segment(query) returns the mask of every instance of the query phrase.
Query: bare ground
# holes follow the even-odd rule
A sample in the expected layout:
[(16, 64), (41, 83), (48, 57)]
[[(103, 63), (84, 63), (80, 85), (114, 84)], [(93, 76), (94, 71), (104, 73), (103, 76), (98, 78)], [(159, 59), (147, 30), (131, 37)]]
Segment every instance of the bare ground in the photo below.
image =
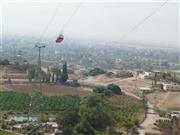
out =
[(135, 87), (135, 79), (134, 77), (126, 78), (108, 78), (107, 76), (103, 75), (99, 75), (94, 77), (89, 77), (84, 80), (81, 80), (82, 83), (86, 83), (100, 85), (107, 85), (111, 83), (113, 83), (119, 85), (123, 91), (134, 94), (139, 95), (139, 88), (142, 87), (151, 87), (152, 83), (152, 80), (144, 79), (137, 79), (136, 84), (136, 90)]
[(147, 97), (150, 103), (151, 103), (155, 106), (163, 110), (172, 111), (180, 111), (180, 92), (153, 92), (155, 93), (148, 94)]
[[(76, 95), (85, 96), (89, 94), (90, 94), (90, 92), (82, 89), (83, 88), (78, 88), (66, 86), (58, 84), (52, 84), (54, 85), (47, 84), (43, 84), (42, 87), (42, 91), (44, 95), (51, 96), (69, 95)], [(33, 84), (16, 84), (12, 85), (6, 85), (2, 86), (3, 90), (2, 88), (3, 91), (8, 90), (10, 90), (18, 92), (22, 92), (26, 93), (31, 94), (34, 92), (39, 91), (40, 87), (39, 84), (31, 85)]]

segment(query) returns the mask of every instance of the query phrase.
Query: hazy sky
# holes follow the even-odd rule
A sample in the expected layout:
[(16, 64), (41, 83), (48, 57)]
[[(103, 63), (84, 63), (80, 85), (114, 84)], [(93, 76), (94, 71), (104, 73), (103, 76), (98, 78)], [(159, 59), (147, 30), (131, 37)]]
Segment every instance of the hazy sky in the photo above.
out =
[[(139, 2), (141, 1), (135, 2), (117, 2), (108, 2), (104, 3), (100, 2), (88, 2), (85, 0), (78, 11), (69, 23), (63, 30), (64, 36), (72, 37), (98, 39), (102, 40), (103, 39), (107, 40), (114, 41), (118, 40), (122, 35), (128, 31), (148, 15), (155, 9), (161, 5), (163, 1), (157, 2)], [(7, 1), (3, 3), (2, 16), (2, 26), (3, 34), (13, 34), (35, 36), (39, 36), (43, 31), (56, 8), (59, 3), (51, 2), (47, 3), (39, 2), (40, 3), (34, 2), (29, 3), (21, 2), (15, 3), (7, 2)], [(179, 27), (178, 20), (179, 16), (178, 11), (179, 6), (177, 2), (169, 2), (164, 7), (149, 19), (134, 31), (129, 34), (119, 42), (134, 43), (141, 43), (150, 45), (151, 44), (156, 45), (177, 46), (179, 42), (178, 43), (179, 34), (178, 36)], [(60, 6), (55, 17), (49, 26), (48, 32), (44, 34), (51, 38), (55, 38), (62, 28), (62, 26), (66, 21), (72, 14), (79, 4), (80, 3), (60, 3)]]

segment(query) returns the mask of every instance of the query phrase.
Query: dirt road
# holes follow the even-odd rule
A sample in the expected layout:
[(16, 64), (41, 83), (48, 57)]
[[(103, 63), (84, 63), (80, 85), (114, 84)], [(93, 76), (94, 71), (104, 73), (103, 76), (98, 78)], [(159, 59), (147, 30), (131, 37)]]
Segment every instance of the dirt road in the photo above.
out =
[(146, 119), (141, 123), (139, 128), (138, 129), (139, 135), (145, 135), (145, 132), (148, 126), (154, 123), (155, 123), (155, 122), (158, 118), (158, 114), (156, 114), (154, 109), (153, 105), (148, 102), (147, 105), (148, 105), (148, 109), (146, 115)]

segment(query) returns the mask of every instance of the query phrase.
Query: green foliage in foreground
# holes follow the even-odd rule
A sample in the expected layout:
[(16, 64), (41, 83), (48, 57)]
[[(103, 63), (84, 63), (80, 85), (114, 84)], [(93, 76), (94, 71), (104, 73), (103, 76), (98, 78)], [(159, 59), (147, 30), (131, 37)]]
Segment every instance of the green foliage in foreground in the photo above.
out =
[[(102, 135), (121, 134), (116, 132), (115, 128), (116, 129), (124, 127), (128, 133), (136, 132), (136, 127), (138, 124), (139, 120), (139, 116), (141, 112), (142, 107), (140, 103), (134, 99), (129, 97), (125, 95), (108, 97), (101, 95), (97, 94), (99, 95), (93, 95), (86, 97), (85, 97), (81, 100), (80, 107), (79, 111), (73, 113), (67, 111), (59, 114), (56, 120), (57, 120), (58, 124), (62, 126), (58, 127), (65, 132), (64, 133), (63, 135), (69, 134), (67, 135)], [(75, 123), (72, 124), (72, 118)]]
[(17, 135), (14, 133), (9, 132), (5, 131), (1, 131), (0, 129), (0, 135)]
[[(34, 103), (43, 103), (41, 107), (41, 111), (48, 112), (58, 112), (56, 119), (57, 123), (61, 126), (58, 127), (63, 131), (64, 135), (107, 135), (116, 134), (116, 129), (125, 128), (128, 133), (135, 132), (136, 127), (139, 122), (139, 117), (142, 112), (143, 108), (142, 102), (140, 102), (128, 96), (124, 95), (118, 95), (106, 96), (103, 94), (96, 94), (81, 98), (78, 96), (57, 96), (51, 97), (36, 95), (32, 101), (32, 108)], [(28, 111), (31, 97), (29, 95), (20, 93), (10, 92), (0, 92), (0, 110), (9, 111), (21, 111), (23, 112)], [(46, 115), (41, 118), (41, 121), (47, 121)]]
[[(33, 106), (38, 106), (38, 111), (53, 112), (61, 111), (66, 110), (77, 110), (79, 109), (80, 97), (78, 96), (72, 96), (68, 95), (62, 96), (52, 96), (54, 97), (43, 96), (41, 102), (40, 100), (41, 96), (35, 95), (32, 99), (32, 103), (30, 95), (24, 94), (25, 93), (7, 92), (0, 92), (0, 110), (5, 111), (10, 111), (23, 112), (27, 112), (29, 109), (30, 101), (32, 105), (32, 110), (34, 109)], [(41, 106), (40, 106), (37, 105), (41, 104)]]
[(30, 96), (26, 94), (21, 93), (9, 92), (0, 92), (0, 110), (5, 111), (27, 111), (29, 107), (30, 100)]

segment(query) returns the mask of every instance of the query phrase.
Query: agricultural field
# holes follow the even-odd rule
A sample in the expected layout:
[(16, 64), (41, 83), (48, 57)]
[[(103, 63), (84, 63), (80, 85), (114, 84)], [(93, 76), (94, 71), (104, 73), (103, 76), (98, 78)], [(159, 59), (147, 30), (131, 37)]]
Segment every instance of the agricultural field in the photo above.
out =
[[(62, 85), (58, 84), (42, 84), (42, 91), (43, 95), (48, 96), (54, 96), (69, 95), (73, 95), (86, 96), (90, 94), (90, 92), (85, 90), (84, 91), (82, 87), (78, 88), (67, 86)], [(12, 84), (14, 85), (10, 84), (12, 85), (6, 85), (2, 86), (2, 89), (5, 91), (12, 90), (10, 91), (21, 92), (31, 94), (35, 92), (39, 91), (39, 84)]]
[[(34, 106), (39, 107), (37, 108), (41, 110), (37, 110), (39, 111), (52, 112), (67, 110), (76, 110), (79, 108), (80, 98), (79, 96), (73, 96), (69, 95), (61, 96), (56, 96), (52, 97), (44, 96), (41, 98), (37, 95), (34, 95), (31, 99), (31, 96), (27, 94), (23, 93), (11, 92), (0, 92), (0, 110), (3, 111), (9, 111), (22, 112), (26, 112), (29, 110), (30, 102), (32, 106), (31, 105), (33, 111), (38, 111), (33, 109), (38, 109)], [(42, 106), (37, 106), (40, 105)]]
[(0, 135), (17, 135), (17, 134), (10, 132), (0, 130)]
[(6, 67), (2, 68), (1, 66), (0, 71), (0, 79), (1, 77), (0, 82), (0, 84), (2, 84), (7, 81), (7, 78), (10, 78), (11, 79), (11, 83), (16, 84), (22, 84), (26, 83), (25, 84), (29, 83), (28, 77), (25, 71), (23, 71), (17, 70), (12, 67)]
[[(124, 128), (128, 128), (130, 124), (131, 128), (136, 127), (143, 119), (142, 117), (145, 113), (145, 109), (143, 103), (138, 100), (134, 98), (130, 97), (126, 95), (118, 95), (106, 96), (102, 94), (93, 94), (89, 96), (82, 97), (75, 95), (52, 96), (41, 96), (37, 94), (32, 97), (28, 94), (9, 91), (11, 92), (0, 92), (0, 111), (8, 111), (16, 113), (20, 112), (25, 113), (30, 109), (32, 113), (34, 110), (36, 113), (39, 111), (46, 113), (47, 112), (52, 112), (56, 114), (61, 113), (65, 112), (63, 111), (73, 112), (78, 114), (79, 120), (87, 119), (86, 123), (87, 122), (96, 130), (100, 133), (104, 133), (107, 125), (111, 126), (116, 129), (121, 130)], [(100, 121), (101, 125), (105, 119), (110, 121), (105, 124), (103, 128), (100, 127), (96, 129), (95, 123)], [(76, 125), (82, 124), (83, 121), (77, 121)], [(38, 107), (39, 110), (35, 110), (35, 107)], [(30, 103), (31, 103), (31, 107), (29, 108)]]
[(117, 109), (116, 112), (113, 112), (116, 118), (119, 122), (118, 123), (119, 126), (122, 126), (123, 122), (121, 121), (128, 121), (138, 124), (136, 123), (140, 123), (144, 120), (145, 116), (145, 107), (147, 106), (143, 105), (142, 101), (140, 101), (132, 97), (126, 95), (122, 95), (120, 96), (113, 96), (108, 98), (108, 100), (113, 107)]

